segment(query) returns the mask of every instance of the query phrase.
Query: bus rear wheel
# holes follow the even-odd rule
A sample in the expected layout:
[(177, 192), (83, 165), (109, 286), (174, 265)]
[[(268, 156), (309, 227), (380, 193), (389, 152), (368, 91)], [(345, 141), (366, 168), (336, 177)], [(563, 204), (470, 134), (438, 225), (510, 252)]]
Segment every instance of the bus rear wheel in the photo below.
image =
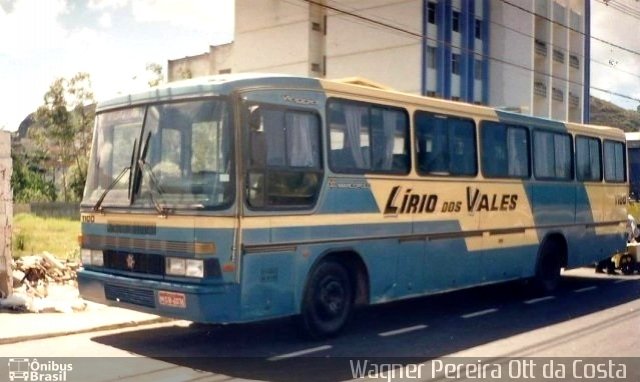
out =
[(560, 282), (562, 265), (561, 260), (561, 248), (556, 241), (547, 241), (541, 250), (540, 257), (539, 257), (534, 278), (534, 287), (537, 292), (545, 294), (551, 293), (557, 288)]
[(312, 339), (322, 339), (337, 335), (344, 328), (350, 317), (354, 306), (353, 289), (347, 270), (342, 264), (332, 261), (323, 261), (314, 268), (309, 277), (303, 299), (300, 320), (300, 325), (304, 335)]

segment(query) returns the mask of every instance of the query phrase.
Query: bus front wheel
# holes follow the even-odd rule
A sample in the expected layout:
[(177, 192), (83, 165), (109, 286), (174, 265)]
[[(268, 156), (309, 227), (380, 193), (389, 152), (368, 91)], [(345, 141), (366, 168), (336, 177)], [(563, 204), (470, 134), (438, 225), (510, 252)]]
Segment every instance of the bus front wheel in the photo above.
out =
[(346, 324), (352, 312), (354, 302), (352, 285), (347, 271), (342, 264), (332, 261), (323, 261), (314, 268), (309, 277), (303, 299), (300, 320), (300, 325), (304, 334), (313, 339), (320, 339), (330, 337), (338, 334)]

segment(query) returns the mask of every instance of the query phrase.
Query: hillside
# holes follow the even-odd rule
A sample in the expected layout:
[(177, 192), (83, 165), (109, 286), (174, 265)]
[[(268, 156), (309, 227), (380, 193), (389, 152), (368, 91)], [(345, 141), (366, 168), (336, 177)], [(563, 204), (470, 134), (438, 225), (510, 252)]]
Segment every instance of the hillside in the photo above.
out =
[(609, 102), (593, 97), (590, 98), (590, 113), (591, 117), (590, 124), (603, 125), (620, 128), (626, 132), (633, 131), (640, 131), (640, 113), (636, 111), (624, 109)]

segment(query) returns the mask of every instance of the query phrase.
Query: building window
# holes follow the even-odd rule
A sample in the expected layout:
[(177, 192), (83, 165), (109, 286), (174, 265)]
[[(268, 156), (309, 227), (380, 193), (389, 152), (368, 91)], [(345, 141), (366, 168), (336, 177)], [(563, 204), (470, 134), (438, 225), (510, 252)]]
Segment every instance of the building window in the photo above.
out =
[(554, 61), (561, 63), (564, 63), (565, 61), (565, 53), (558, 49), (554, 49), (553, 52), (553, 57)]
[(555, 88), (552, 88), (552, 99), (556, 101), (563, 102), (564, 100), (564, 93), (561, 89), (557, 88), (553, 87)]
[(231, 73), (231, 69), (221, 69), (220, 71), (219, 69), (219, 74), (229, 74)]
[(478, 39), (482, 39), (482, 21), (483, 20), (477, 19), (475, 21), (475, 38)]
[(452, 54), (451, 65), (451, 70), (452, 74), (460, 75), (460, 55), (458, 54)]
[(580, 101), (580, 97), (570, 92), (569, 95), (569, 106), (572, 108), (577, 108), (579, 105)]
[(579, 60), (578, 56), (574, 55), (570, 55), (569, 59), (569, 63), (571, 67), (575, 69), (579, 69), (580, 67)]
[(547, 87), (545, 83), (541, 81), (538, 81), (534, 82), (534, 94), (535, 94), (542, 97), (546, 97), (547, 95)]
[(428, 46), (427, 47), (427, 55), (426, 59), (427, 63), (427, 68), (434, 69), (436, 68), (436, 58), (437, 60), (436, 53), (436, 47)]
[(417, 161), (418, 174), (426, 175), (476, 176), (477, 172), (476, 151), (475, 125), (473, 120), (452, 116), (438, 115), (421, 111), (416, 111), (415, 118)]
[(455, 32), (459, 32), (460, 30), (460, 12), (456, 11), (453, 11), (452, 14), (452, 30)]
[(431, 24), (435, 24), (436, 16), (436, 3), (432, 2), (428, 2), (427, 5), (427, 22)]
[(536, 38), (534, 41), (535, 51), (538, 54), (545, 56), (547, 55), (547, 46), (545, 42)]
[(475, 60), (474, 69), (474, 79), (477, 80), (482, 80), (483, 68), (483, 63), (481, 60), (477, 59)]
[(319, 73), (323, 70), (321, 70), (321, 65), (318, 63), (312, 63), (311, 66), (311, 71), (318, 73)]

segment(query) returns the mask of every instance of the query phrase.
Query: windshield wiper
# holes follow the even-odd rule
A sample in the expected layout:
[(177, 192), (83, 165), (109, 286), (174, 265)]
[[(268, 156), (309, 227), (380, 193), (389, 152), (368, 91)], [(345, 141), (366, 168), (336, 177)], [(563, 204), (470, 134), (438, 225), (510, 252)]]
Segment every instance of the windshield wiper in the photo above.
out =
[(131, 170), (131, 167), (124, 167), (119, 174), (103, 192), (93, 207), (93, 211), (96, 212), (102, 212), (103, 210), (102, 204), (107, 195), (116, 185), (124, 175), (126, 172)]
[[(139, 168), (144, 172), (146, 171), (149, 179), (149, 195), (153, 205), (157, 211), (162, 217), (167, 217), (171, 209), (166, 206), (162, 195), (164, 192), (148, 163), (144, 161), (144, 159), (140, 158), (137, 163)], [(154, 196), (154, 191), (161, 200), (162, 198), (162, 203), (159, 203)]]

